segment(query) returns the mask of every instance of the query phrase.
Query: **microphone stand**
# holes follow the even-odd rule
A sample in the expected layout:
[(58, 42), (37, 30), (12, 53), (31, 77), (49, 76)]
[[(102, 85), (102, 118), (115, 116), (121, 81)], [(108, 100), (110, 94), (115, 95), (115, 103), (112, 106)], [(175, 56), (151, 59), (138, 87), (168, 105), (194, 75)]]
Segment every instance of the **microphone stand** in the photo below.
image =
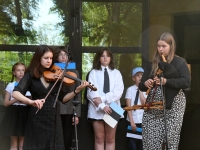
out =
[(162, 72), (159, 76), (160, 80), (161, 92), (161, 96), (163, 100), (162, 99), (163, 107), (164, 121), (165, 132), (165, 136), (163, 141), (162, 150), (165, 150), (165, 148), (166, 146), (166, 150), (168, 150), (169, 148), (168, 136), (167, 132), (167, 128), (166, 113), (166, 105), (165, 98), (163, 92), (163, 85), (161, 77), (163, 77), (163, 73)]
[(73, 104), (73, 111), (74, 125), (74, 139), (72, 141), (72, 145), (71, 150), (78, 150), (78, 143), (77, 132), (77, 128), (76, 121), (75, 120), (77, 115), (76, 112), (76, 106), (77, 106), (81, 103), (78, 101), (74, 101), (72, 102)]
[[(64, 68), (64, 71), (63, 70), (62, 79), (57, 94), (56, 94), (56, 97), (53, 104), (53, 108), (55, 108), (56, 107), (56, 109), (57, 109), (56, 104), (58, 99), (59, 93), (60, 93), (62, 86), (63, 85), (64, 75), (66, 73), (66, 70), (68, 65), (68, 61), (65, 62), (65, 68)], [(54, 149), (56, 149), (56, 141), (55, 141), (56, 137), (54, 137)], [(55, 127), (55, 133), (56, 133), (56, 127)], [(57, 115), (54, 116), (56, 117)], [(57, 119), (55, 118), (55, 120)], [(60, 111), (59, 114), (60, 114)], [(57, 110), (56, 110), (57, 111)], [(55, 135), (54, 135), (55, 136)]]
[(58, 97), (59, 94), (62, 87), (64, 78), (64, 73), (65, 75), (68, 65), (68, 61), (65, 62), (65, 67), (63, 71), (62, 79), (57, 93), (56, 98), (53, 105), (53, 108), (55, 108)]

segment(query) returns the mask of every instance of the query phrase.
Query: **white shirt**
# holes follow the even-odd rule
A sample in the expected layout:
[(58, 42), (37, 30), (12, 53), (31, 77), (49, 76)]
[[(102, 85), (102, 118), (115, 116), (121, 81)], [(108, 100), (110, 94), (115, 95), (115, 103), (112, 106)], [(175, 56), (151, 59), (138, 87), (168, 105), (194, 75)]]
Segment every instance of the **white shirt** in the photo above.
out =
[[(134, 104), (135, 99), (137, 90), (138, 90), (138, 87), (136, 85), (132, 85), (134, 86), (129, 87), (126, 92), (125, 99), (131, 99), (131, 106), (135, 105)], [(142, 123), (143, 114), (144, 110), (143, 109), (139, 109), (137, 110), (132, 110), (132, 118), (133, 116), (134, 123)], [(138, 101), (137, 105), (141, 105), (140, 96), (138, 97)], [(144, 97), (146, 98), (147, 96), (144, 91), (143, 93)], [(127, 120), (130, 121), (128, 115), (127, 116)]]
[[(11, 100), (15, 99), (12, 97), (12, 94), (17, 82), (14, 81), (14, 82), (8, 84), (5, 90), (10, 93), (11, 96), (10, 99)], [(22, 105), (26, 106), (27, 105), (22, 103), (18, 101), (12, 104), (15, 105)], [(31, 96), (31, 95), (29, 91), (27, 91), (25, 96)]]
[[(87, 97), (89, 100), (90, 101), (88, 105), (88, 118), (101, 119), (102, 119), (105, 113), (104, 114), (103, 108), (106, 106), (110, 106), (108, 105), (112, 102), (116, 102), (117, 104), (121, 106), (120, 101), (124, 88), (124, 86), (122, 76), (119, 70), (116, 69), (112, 70), (111, 71), (108, 67), (107, 69), (109, 77), (110, 92), (106, 93), (106, 95), (103, 91), (104, 81), (104, 71), (105, 67), (102, 66), (102, 70), (98, 70), (94, 69), (89, 73), (89, 76), (88, 81), (96, 87), (97, 87), (97, 91), (91, 91), (89, 88), (87, 92)], [(95, 106), (92, 100), (96, 97), (100, 97), (102, 102), (98, 107)]]

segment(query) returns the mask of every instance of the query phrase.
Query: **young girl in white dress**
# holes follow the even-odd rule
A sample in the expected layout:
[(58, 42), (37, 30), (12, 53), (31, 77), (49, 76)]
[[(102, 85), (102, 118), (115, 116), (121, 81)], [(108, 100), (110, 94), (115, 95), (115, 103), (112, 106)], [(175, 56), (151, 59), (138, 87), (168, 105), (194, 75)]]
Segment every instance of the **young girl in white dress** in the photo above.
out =
[[(2, 134), (6, 136), (10, 136), (11, 138), (11, 142), (10, 149), (13, 150), (22, 150), (24, 138), (24, 134), (28, 116), (29, 107), (25, 104), (22, 103), (18, 100), (13, 98), (12, 95), (13, 90), (15, 86), (17, 86), (18, 83), (24, 75), (25, 70), (25, 66), (23, 63), (17, 62), (19, 63), (15, 63), (12, 68), (12, 77), (11, 81), (7, 86), (5, 90), (5, 93), (4, 106), (8, 108), (7, 109), (6, 113), (3, 119), (1, 124)], [(31, 96), (29, 91), (28, 93), (27, 91), (26, 96)], [(15, 82), (14, 80), (15, 77)]]

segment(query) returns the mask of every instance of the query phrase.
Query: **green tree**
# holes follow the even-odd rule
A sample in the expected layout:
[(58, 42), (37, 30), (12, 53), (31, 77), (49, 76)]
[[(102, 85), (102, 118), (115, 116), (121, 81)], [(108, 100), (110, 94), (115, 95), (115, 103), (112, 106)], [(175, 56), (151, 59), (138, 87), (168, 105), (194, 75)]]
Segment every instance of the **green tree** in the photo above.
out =
[(32, 23), (34, 16), (36, 16), (37, 15), (38, 1), (28, 0), (1, 0), (0, 3), (0, 17), (1, 15), (0, 19), (0, 44), (27, 44), (30, 42), (34, 42), (36, 33), (32, 26), (33, 22)]
[(142, 30), (142, 7), (141, 3), (116, 2), (84, 2), (83, 5), (83, 17), (82, 15), (83, 21), (82, 19), (83, 27), (83, 36), (88, 38), (84, 38), (83, 45), (88, 46), (100, 46), (98, 45), (105, 46), (137, 46), (141, 44), (138, 40), (141, 34)]
[(25, 64), (27, 66), (29, 64), (30, 60), (32, 57), (32, 52), (7, 52), (7, 51), (5, 52), (1, 51), (0, 54), (0, 62), (1, 60), (0, 67), (0, 81), (7, 83), (9, 83), (11, 81), (12, 71), (12, 66), (17, 62), (21, 62)]

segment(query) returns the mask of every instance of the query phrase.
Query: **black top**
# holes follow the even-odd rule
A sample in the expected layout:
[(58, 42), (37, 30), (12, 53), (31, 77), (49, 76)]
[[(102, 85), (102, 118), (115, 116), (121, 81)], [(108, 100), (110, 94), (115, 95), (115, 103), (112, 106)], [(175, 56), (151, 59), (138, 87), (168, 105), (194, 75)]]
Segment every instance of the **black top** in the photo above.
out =
[[(173, 66), (171, 67), (175, 67), (179, 75), (179, 77), (177, 78), (167, 78), (166, 76), (167, 81), (165, 85), (165, 90), (166, 106), (167, 109), (170, 109), (174, 98), (178, 93), (180, 90), (181, 89), (185, 89), (189, 87), (190, 85), (191, 80), (190, 79), (190, 73), (187, 65), (185, 60), (183, 58), (176, 56), (175, 56), (171, 63), (169, 63)], [(154, 76), (150, 74), (151, 72), (152, 67), (152, 63), (150, 63), (145, 69), (144, 67), (144, 72), (140, 83), (139, 85), (139, 89), (142, 91), (147, 91), (148, 89), (144, 84), (146, 80), (153, 77)], [(162, 71), (165, 72), (165, 71), (166, 70)]]
[[(69, 102), (62, 104), (64, 103), (60, 102), (60, 114), (69, 114), (73, 115), (73, 101), (76, 101), (80, 103), (80, 105), (79, 103), (76, 107), (76, 115), (79, 117), (81, 117), (81, 92), (77, 94), (70, 100), (69, 101)], [(66, 91), (66, 93), (69, 93), (74, 91), (80, 84), (80, 82), (76, 81), (75, 82), (73, 85), (65, 85), (63, 82), (64, 86), (63, 86), (64, 91)], [(68, 69), (65, 71), (69, 71), (74, 73), (78, 76), (76, 77), (79, 78), (79, 72), (77, 70), (73, 69)]]
[[(33, 106), (31, 106), (28, 118), (27, 126), (26, 126), (24, 142), (23, 149), (28, 150), (36, 149), (41, 150), (55, 150), (53, 149), (60, 150), (64, 150), (62, 127), (61, 122), (59, 109), (59, 105), (56, 105), (56, 108), (53, 107), (53, 103), (56, 97), (56, 95), (60, 85), (59, 82), (58, 82), (53, 89), (51, 93), (47, 98), (42, 108), (42, 109), (39, 110), (37, 114), (35, 114), (37, 110), (37, 108)], [(33, 100), (41, 99), (46, 97), (47, 94), (53, 85), (55, 83), (51, 82), (50, 82), (49, 86), (46, 88), (43, 84), (40, 79), (32, 77), (30, 73), (26, 73), (22, 79), (20, 81), (17, 87), (15, 87), (14, 91), (18, 91), (23, 94), (27, 93), (26, 92), (26, 91), (30, 91)], [(59, 100), (62, 100), (66, 93), (64, 93), (61, 89), (59, 96)]]

